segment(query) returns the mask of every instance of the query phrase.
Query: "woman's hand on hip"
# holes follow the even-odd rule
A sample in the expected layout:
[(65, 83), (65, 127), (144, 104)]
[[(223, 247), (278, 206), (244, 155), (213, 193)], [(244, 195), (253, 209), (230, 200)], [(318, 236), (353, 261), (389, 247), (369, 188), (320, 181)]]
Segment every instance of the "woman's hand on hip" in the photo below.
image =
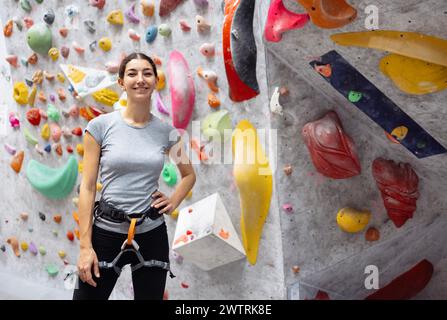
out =
[(161, 192), (157, 191), (152, 194), (153, 199), (154, 197), (155, 199), (151, 205), (151, 206), (161, 210), (158, 212), (161, 214), (166, 214), (168, 215), (172, 213), (172, 212), (175, 208), (175, 206), (171, 200), (171, 199)]

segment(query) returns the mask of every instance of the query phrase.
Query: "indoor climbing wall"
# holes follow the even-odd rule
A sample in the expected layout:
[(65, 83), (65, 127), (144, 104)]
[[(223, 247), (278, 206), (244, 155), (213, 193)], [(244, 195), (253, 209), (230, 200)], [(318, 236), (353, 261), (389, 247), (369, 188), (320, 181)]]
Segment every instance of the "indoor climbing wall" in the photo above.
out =
[[(266, 62), (272, 114), (271, 126), (278, 129), (278, 169), (275, 176), (280, 211), (283, 242), (285, 281), (289, 299), (364, 299), (376, 290), (365, 288), (366, 266), (377, 266), (379, 274), (379, 284), (381, 289), (401, 274), (408, 283), (417, 279), (427, 287), (406, 296), (391, 283), (395, 296), (425, 298), (445, 299), (447, 292), (445, 266), (446, 256), (443, 229), (447, 204), (445, 200), (447, 169), (447, 133), (444, 125), (447, 115), (443, 107), (447, 94), (441, 81), (445, 81), (446, 33), (446, 5), (444, 1), (348, 1), (353, 7), (346, 7), (346, 1), (333, 1), (339, 19), (321, 14), (321, 1), (274, 1), (270, 1), (272, 18), (268, 20), (269, 4), (263, 3), (266, 20), (265, 29)], [(372, 48), (364, 48), (366, 41), (356, 46), (347, 46), (355, 42), (351, 36), (342, 36), (347, 32), (366, 32), (369, 19), (365, 9), (369, 4), (378, 7), (379, 30), (396, 30), (396, 33), (374, 33), (397, 43), (404, 37), (407, 46), (417, 42), (409, 32), (415, 32), (439, 38), (419, 37), (433, 53), (414, 57), (408, 52), (395, 52), (393, 47), (377, 50), (384, 43), (376, 38), (370, 41)], [(385, 55), (384, 50), (403, 55), (402, 61)], [(399, 169), (391, 163), (377, 158), (408, 164)], [(390, 77), (396, 64), (403, 76)], [(305, 11), (309, 3), (314, 3), (314, 10)], [(410, 74), (419, 65), (418, 77)], [(386, 296), (381, 292), (369, 298)], [(332, 109), (339, 120), (329, 113)], [(435, 65), (432, 58), (440, 57)]]
[[(167, 280), (166, 298), (173, 299), (280, 299), (285, 297), (279, 217), (271, 178), (258, 183), (255, 176), (243, 179), (251, 167), (242, 161), (236, 168), (231, 164), (210, 164), (207, 160), (208, 139), (215, 129), (222, 132), (239, 126), (242, 132), (254, 132), (254, 128), (268, 130), (270, 122), (269, 102), (259, 6), (254, 7), (254, 1), (244, 1), (239, 10), (224, 15), (224, 7), (220, 1), (182, 1), (170, 12), (160, 8), (160, 0), (107, 1), (12, 1), (5, 1), (0, 17), (5, 28), (13, 27), (6, 37), (1, 81), (9, 83), (11, 87), (2, 86), (2, 112), (2, 134), (1, 171), (2, 201), (0, 205), (0, 275), (3, 283), (0, 298), (70, 299), (72, 294), (69, 273), (76, 263), (79, 243), (76, 235), (77, 189), (82, 177), (82, 131), (90, 119), (124, 106), (125, 99), (113, 84), (119, 62), (123, 55), (139, 50), (153, 56), (166, 79), (154, 94), (152, 112), (158, 117), (188, 131), (185, 145), (190, 150), (197, 176), (197, 181), (190, 197), (181, 204), (178, 222), (186, 225), (189, 221), (181, 216), (195, 214), (193, 221), (209, 221), (217, 229), (211, 232), (210, 225), (201, 225), (199, 229), (177, 229), (176, 218), (166, 218), (171, 248), (182, 245), (183, 255), (171, 250), (172, 271), (178, 277)], [(110, 299), (132, 299), (130, 270), (125, 268)], [(174, 190), (176, 169), (167, 165), (160, 179), (160, 190), (169, 194)], [(209, 215), (210, 211), (200, 207), (200, 201), (217, 193), (222, 201), (215, 207), (216, 216), (201, 220), (200, 214)], [(190, 97), (192, 91), (196, 99), (186, 105), (170, 98), (173, 90)], [(22, 166), (17, 174), (10, 165), (20, 151), (24, 151)], [(187, 248), (200, 242), (202, 266)], [(251, 199), (246, 189), (258, 185), (263, 199)], [(268, 143), (262, 154), (252, 144), (247, 149), (262, 158), (270, 156)], [(254, 164), (258, 169), (275, 170), (272, 160), (269, 167), (263, 162)], [(221, 154), (231, 157), (231, 139)], [(255, 210), (262, 210), (263, 218), (252, 217)], [(16, 256), (11, 245), (16, 239), (18, 247)], [(202, 119), (202, 128), (191, 123)], [(241, 231), (241, 218), (248, 226)], [(245, 150), (236, 148), (236, 154), (240, 156)], [(209, 244), (215, 245), (217, 250), (209, 251)], [(97, 199), (102, 185), (99, 177)], [(183, 112), (187, 115), (186, 120), (178, 116)]]

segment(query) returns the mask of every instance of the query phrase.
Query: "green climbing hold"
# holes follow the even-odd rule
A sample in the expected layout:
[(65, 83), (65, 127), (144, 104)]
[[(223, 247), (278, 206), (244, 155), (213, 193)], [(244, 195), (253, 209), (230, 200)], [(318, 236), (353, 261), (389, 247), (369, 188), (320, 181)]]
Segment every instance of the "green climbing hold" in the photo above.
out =
[(165, 163), (162, 172), (162, 177), (165, 182), (168, 186), (172, 186), (176, 184), (177, 182), (177, 175), (175, 167), (172, 163)]
[(165, 24), (161, 24), (158, 28), (158, 33), (162, 36), (166, 37), (170, 36), (171, 32), (171, 27), (170, 29), (169, 25)]
[(359, 102), (362, 97), (362, 93), (355, 91), (350, 91), (348, 97), (349, 101), (354, 103)]
[(34, 51), (42, 55), (47, 55), (50, 48), (52, 48), (52, 35), (50, 30), (45, 23), (37, 23), (30, 28), (27, 33), (27, 42), (30, 48)]
[(46, 251), (45, 247), (41, 246), (40, 246), (38, 250), (39, 250), (39, 252), (42, 256), (45, 255), (46, 255)]
[(38, 144), (38, 142), (37, 138), (36, 138), (29, 132), (28, 128), (25, 127), (23, 131), (24, 133), (25, 138), (30, 144), (34, 145)]
[(57, 276), (58, 272), (59, 272), (58, 267), (52, 264), (50, 264), (46, 266), (46, 270), (51, 277), (53, 277)]
[(37, 0), (35, 1), (39, 4), (43, 3), (44, 0)]
[(27, 0), (20, 0), (20, 5), (23, 10), (29, 13), (30, 11), (31, 13), (32, 8), (30, 2)]
[(59, 110), (52, 104), (48, 104), (47, 112), (48, 118), (50, 118), (52, 121), (57, 122), (60, 120), (61, 116)]
[(219, 134), (221, 141), (224, 141), (224, 134), (226, 129), (229, 135), (225, 138), (230, 138), (232, 133), (231, 131), (232, 127), (231, 119), (228, 110), (221, 110), (217, 111), (210, 114), (202, 121), (202, 125), (201, 129), (205, 137), (209, 139)]
[(61, 199), (66, 197), (73, 189), (76, 183), (78, 174), (78, 164), (76, 159), (74, 156), (70, 156), (66, 164), (60, 168), (51, 168), (44, 165), (35, 160), (31, 160), (28, 164), (26, 172), (27, 179), (34, 188), (45, 196), (50, 199)]

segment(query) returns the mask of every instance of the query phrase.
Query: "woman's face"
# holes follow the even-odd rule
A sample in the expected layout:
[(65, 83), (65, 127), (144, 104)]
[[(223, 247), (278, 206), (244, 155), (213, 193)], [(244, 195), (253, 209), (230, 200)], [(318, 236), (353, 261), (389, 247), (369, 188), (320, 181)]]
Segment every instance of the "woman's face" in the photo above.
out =
[(127, 63), (123, 79), (119, 79), (118, 82), (122, 89), (126, 91), (128, 100), (145, 101), (147, 102), (150, 98), (153, 91), (156, 86), (157, 80), (154, 73), (153, 69), (151, 65), (147, 60), (141, 59), (132, 59)]

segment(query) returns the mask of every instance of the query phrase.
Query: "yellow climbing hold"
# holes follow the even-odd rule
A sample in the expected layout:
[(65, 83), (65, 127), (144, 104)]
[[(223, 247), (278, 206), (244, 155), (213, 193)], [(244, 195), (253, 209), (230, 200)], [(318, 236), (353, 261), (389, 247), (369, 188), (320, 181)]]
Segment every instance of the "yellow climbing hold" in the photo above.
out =
[(114, 91), (110, 89), (106, 88), (104, 89), (103, 89), (93, 93), (92, 95), (95, 100), (96, 101), (105, 105), (112, 107), (119, 99), (119, 94)]
[(158, 80), (156, 87), (156, 90), (159, 91), (163, 90), (165, 87), (165, 83), (166, 79), (165, 74), (161, 69), (159, 70), (157, 70)]
[(32, 107), (34, 107), (35, 100), (37, 92), (37, 87), (35, 84), (32, 88), (31, 92), (28, 98), (28, 105)]
[(18, 82), (14, 84), (13, 93), (13, 97), (17, 103), (21, 104), (22, 105), (26, 105), (28, 101), (28, 89), (25, 83), (23, 82)]
[(170, 216), (175, 220), (176, 220), (178, 219), (179, 211), (178, 209), (175, 209), (171, 214)]
[(112, 10), (107, 16), (107, 21), (112, 24), (119, 25), (123, 25), (124, 21), (124, 19), (123, 14), (121, 10)]
[(53, 47), (54, 48), (49, 49), (48, 54), (49, 57), (54, 61), (56, 61), (59, 57), (59, 51), (58, 49)]
[(401, 141), (405, 138), (408, 133), (408, 128), (404, 126), (399, 126), (392, 130), (391, 135), (396, 139), (399, 141)]
[(21, 242), (21, 248), (23, 251), (27, 251), (29, 247), (28, 243), (26, 242)]
[(111, 50), (112, 48), (112, 40), (111, 42), (110, 38), (104, 37), (99, 40), (99, 46), (102, 50), (106, 52)]
[(82, 161), (78, 161), (78, 172), (81, 173), (83, 172), (83, 162)]
[(348, 46), (354, 46), (377, 49), (421, 60), (435, 64), (443, 65), (447, 67), (447, 40), (415, 32), (408, 32), (392, 30), (372, 30), (374, 31), (354, 32), (341, 33), (331, 35), (330, 38), (339, 45)]
[(66, 255), (65, 251), (61, 250), (58, 252), (59, 257), (62, 259), (66, 257)]
[(190, 190), (186, 196), (186, 197), (184, 198), (189, 199), (192, 197), (192, 190)]
[(420, 95), (441, 91), (447, 88), (447, 67), (400, 55), (394, 54), (390, 54), (381, 59), (380, 64), (380, 69), (382, 73), (389, 77), (400, 90), (409, 94)]
[(57, 79), (60, 83), (64, 83), (65, 82), (65, 78), (63, 74), (64, 73), (58, 73), (56, 77), (57, 77)]
[(84, 149), (83, 144), (77, 144), (76, 149), (77, 153), (81, 156), (85, 155), (84, 154)]
[(103, 187), (101, 183), (97, 182), (96, 187), (96, 189), (98, 192), (102, 190), (102, 186)]
[(267, 158), (258, 139), (256, 128), (247, 120), (242, 120), (238, 124), (233, 132), (232, 139), (232, 148), (234, 161), (233, 174), (236, 184), (239, 190), (241, 213), (241, 220), (240, 225), (243, 244), (246, 252), (247, 258), (250, 264), (254, 265), (257, 259), (259, 243), (261, 238), (263, 227), (268, 214), (271, 200), (272, 188), (272, 171)]
[(78, 83), (82, 82), (82, 81), (86, 75), (85, 73), (71, 65), (69, 65), (68, 68), (69, 72), (68, 76), (74, 83)]
[(337, 223), (342, 230), (349, 233), (354, 233), (362, 231), (367, 225), (369, 221), (371, 214), (368, 210), (363, 211), (357, 210), (347, 207), (340, 210), (337, 215)]
[(41, 136), (43, 139), (48, 141), (50, 137), (50, 131), (49, 124), (47, 123), (45, 123), (42, 128), (41, 131)]

